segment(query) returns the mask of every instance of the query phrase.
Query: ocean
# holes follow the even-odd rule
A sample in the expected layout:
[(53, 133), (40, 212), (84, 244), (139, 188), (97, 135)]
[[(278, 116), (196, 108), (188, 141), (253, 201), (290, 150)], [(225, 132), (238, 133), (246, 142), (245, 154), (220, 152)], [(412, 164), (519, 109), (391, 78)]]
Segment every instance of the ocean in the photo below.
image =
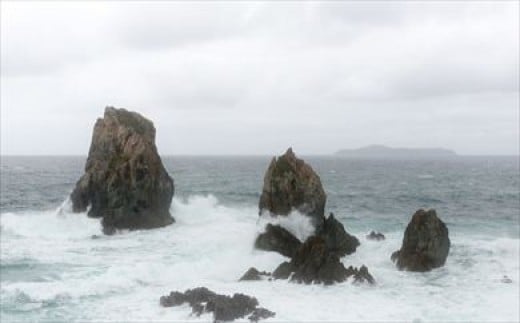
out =
[[(519, 322), (520, 315), (520, 174), (518, 157), (462, 157), (434, 160), (356, 160), (327, 156), (302, 156), (320, 176), (327, 195), (326, 213), (333, 212), (349, 233), (356, 235), (361, 243), (356, 252), (341, 259), (347, 267), (365, 264), (377, 282), (376, 286), (354, 284), (350, 281), (330, 286), (296, 284), (286, 281), (237, 282), (238, 278), (250, 267), (271, 271), (286, 258), (276, 253), (254, 250), (253, 241), (265, 224), (258, 217), (258, 201), (262, 187), (264, 173), (272, 157), (162, 157), (165, 166), (175, 181), (175, 196), (170, 210), (177, 222), (168, 227), (145, 231), (122, 232), (112, 236), (102, 236), (99, 220), (71, 212), (67, 198), (83, 171), (85, 157), (11, 157), (1, 156), (0, 230), (1, 234), (0, 291), (0, 322), (186, 322), (212, 321), (211, 313), (195, 317), (188, 306), (166, 308), (159, 306), (159, 297), (172, 291), (204, 286), (220, 294), (244, 293), (256, 297), (261, 305), (277, 313), (269, 322)], [(421, 207), (434, 208), (449, 230), (451, 249), (445, 266), (425, 273), (398, 271), (390, 259), (391, 253), (400, 248), (405, 228), (413, 213)], [(309, 225), (294, 214), (285, 221), (301, 238), (309, 234)], [(372, 229), (386, 234), (385, 241), (369, 241), (365, 237)]]

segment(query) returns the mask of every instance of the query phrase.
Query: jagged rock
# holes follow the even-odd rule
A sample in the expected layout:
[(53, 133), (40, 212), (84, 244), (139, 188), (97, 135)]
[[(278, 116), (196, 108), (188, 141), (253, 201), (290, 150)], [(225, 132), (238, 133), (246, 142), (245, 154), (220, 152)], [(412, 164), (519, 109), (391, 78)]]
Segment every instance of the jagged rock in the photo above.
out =
[(275, 312), (273, 312), (261, 307), (257, 308), (253, 311), (253, 313), (247, 318), (252, 322), (258, 322), (259, 320), (268, 318), (273, 317), (275, 316)]
[(372, 231), (365, 237), (369, 240), (377, 240), (375, 241), (385, 240), (385, 235), (379, 232)]
[(372, 285), (375, 284), (375, 280), (372, 275), (368, 272), (368, 268), (364, 265), (362, 265), (358, 270), (357, 268), (350, 266), (347, 270), (347, 276), (354, 276), (354, 283), (358, 284), (366, 282)]
[(283, 255), (291, 258), (302, 243), (288, 231), (280, 226), (269, 223), (265, 227), (265, 232), (260, 234), (255, 241), (255, 248), (268, 251), (274, 251), (278, 252)]
[(322, 237), (316, 236), (310, 236), (302, 245), (298, 250), (291, 261), (280, 264), (275, 270), (272, 275), (274, 279), (286, 279), (290, 277), (293, 282), (310, 284), (311, 283), (323, 283), (327, 285), (345, 281), (348, 277), (354, 276), (354, 283), (367, 282), (374, 285), (375, 281), (368, 271), (367, 266), (362, 266), (359, 270), (351, 266), (347, 269), (344, 267), (337, 254), (329, 250), (325, 241)]
[(428, 210), (420, 209), (413, 216), (405, 231), (401, 249), (392, 254), (391, 259), (396, 263), (398, 268), (413, 271), (427, 271), (444, 265), (449, 252), (450, 244), (447, 226), (436, 216), (436, 211), (432, 209)]
[(313, 236), (308, 238), (292, 259), (291, 264), (294, 270), (294, 273), (291, 280), (302, 283), (306, 283), (308, 284), (313, 282), (329, 284), (336, 282), (343, 282), (346, 278), (346, 270), (342, 263), (340, 262), (339, 257), (329, 251), (327, 247), (326, 242), (323, 238), (317, 236)]
[(184, 293), (173, 291), (168, 295), (160, 297), (160, 305), (165, 307), (178, 306), (187, 303), (192, 307), (192, 313), (198, 316), (209, 311), (213, 313), (214, 321), (231, 321), (245, 316), (251, 314), (249, 318), (251, 321), (256, 322), (260, 319), (274, 316), (274, 313), (264, 308), (256, 307), (259, 305), (257, 299), (253, 297), (239, 293), (235, 293), (232, 297), (224, 295), (217, 294), (204, 287), (198, 287), (198, 288), (186, 290)]
[(343, 225), (339, 221), (335, 219), (333, 213), (330, 213), (329, 217), (325, 220), (323, 224), (318, 230), (317, 235), (324, 239), (326, 243), (328, 250), (333, 253), (340, 257), (350, 254), (354, 253), (356, 249), (360, 244), (359, 240), (355, 236), (348, 234), (345, 230)]
[(112, 233), (117, 229), (146, 229), (160, 227), (170, 224), (174, 221), (170, 214), (169, 209), (174, 192), (174, 182), (165, 169), (158, 154), (155, 144), (155, 129), (152, 122), (137, 113), (111, 107), (106, 107), (103, 118), (99, 118), (95, 124), (89, 153), (85, 168), (85, 174), (80, 178), (71, 194), (71, 198), (74, 212), (84, 212), (90, 206), (88, 215), (92, 217), (102, 217), (103, 231), (108, 234)]
[(262, 279), (261, 276), (270, 276), (271, 274), (267, 272), (263, 271), (261, 272), (256, 269), (257, 268), (252, 267), (248, 269), (248, 271), (238, 280), (241, 281), (245, 281), (260, 280)]
[(274, 270), (272, 274), (273, 278), (278, 279), (288, 279), (294, 270), (293, 265), (289, 262), (283, 262)]
[(323, 222), (326, 196), (319, 177), (310, 166), (300, 159), (296, 157), (290, 147), (283, 155), (277, 158), (273, 158), (264, 177), (264, 184), (259, 203), (260, 212), (267, 211), (272, 215), (287, 215), (294, 209), (313, 218), (314, 225), (319, 225)]

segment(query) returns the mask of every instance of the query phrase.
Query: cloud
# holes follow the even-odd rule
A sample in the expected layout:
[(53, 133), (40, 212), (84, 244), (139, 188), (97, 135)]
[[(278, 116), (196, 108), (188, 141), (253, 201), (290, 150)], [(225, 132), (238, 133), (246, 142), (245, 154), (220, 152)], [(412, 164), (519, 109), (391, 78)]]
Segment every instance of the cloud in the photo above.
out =
[[(417, 4), (412, 2), (307, 2), (303, 3), (195, 2), (150, 2), (84, 2), (2, 3), (1, 60), (2, 153), (26, 153), (48, 149), (48, 153), (86, 153), (92, 124), (107, 104), (138, 110), (156, 121), (159, 141), (166, 153), (271, 153), (291, 144), (299, 146), (304, 153), (327, 153), (339, 149), (375, 143), (404, 146), (444, 146), (468, 153), (518, 153), (519, 46), (518, 2), (460, 2), (453, 4), (434, 2)], [(49, 126), (58, 127), (77, 141), (69, 140), (47, 130)], [(24, 122), (35, 128), (30, 132), (23, 129)]]

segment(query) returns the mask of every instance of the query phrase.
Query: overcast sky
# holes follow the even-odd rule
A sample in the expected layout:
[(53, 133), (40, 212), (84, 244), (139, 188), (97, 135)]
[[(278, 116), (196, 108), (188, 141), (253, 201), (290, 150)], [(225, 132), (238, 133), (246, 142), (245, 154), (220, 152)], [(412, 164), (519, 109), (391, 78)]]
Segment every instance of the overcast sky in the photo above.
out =
[(118, 2), (9, 2), (1, 1), (1, 154), (87, 154), (94, 123), (107, 105), (138, 111), (155, 122), (160, 154), (279, 154), (291, 145), (298, 154), (328, 154), (340, 149), (375, 144), (403, 147), (446, 147), (463, 154), (519, 154), (519, 2), (447, 1), (418, 2), (259, 2)]

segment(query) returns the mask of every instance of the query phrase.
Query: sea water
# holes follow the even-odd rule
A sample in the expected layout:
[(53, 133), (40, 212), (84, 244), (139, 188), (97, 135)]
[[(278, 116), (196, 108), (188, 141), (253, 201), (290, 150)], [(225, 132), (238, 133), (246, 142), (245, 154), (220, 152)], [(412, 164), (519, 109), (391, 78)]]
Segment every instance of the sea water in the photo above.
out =
[[(519, 322), (520, 283), (520, 186), (518, 157), (463, 157), (441, 160), (353, 160), (330, 157), (305, 157), (321, 177), (327, 196), (326, 212), (333, 212), (349, 232), (360, 239), (361, 244), (354, 254), (341, 258), (345, 266), (365, 264), (378, 283), (374, 286), (353, 284), (349, 281), (331, 286), (294, 284), (284, 280), (243, 282), (236, 281), (250, 267), (270, 271), (287, 259), (276, 253), (253, 249), (254, 238), (262, 230), (266, 220), (258, 217), (258, 202), (265, 172), (271, 157), (261, 157), (164, 157), (163, 162), (175, 181), (175, 196), (170, 211), (177, 221), (169, 227), (145, 231), (121, 232), (112, 236), (102, 235), (99, 220), (71, 212), (67, 198), (83, 171), (85, 157), (1, 157), (1, 207), (0, 318), (2, 322), (165, 321), (212, 321), (211, 315), (192, 316), (189, 306), (164, 308), (159, 305), (159, 297), (172, 291), (204, 286), (220, 294), (244, 293), (256, 297), (261, 305), (277, 313), (268, 322), (397, 321), (401, 322), (478, 321)], [(447, 224), (451, 241), (451, 249), (445, 266), (426, 273), (400, 272), (390, 260), (391, 253), (400, 247), (406, 225), (415, 211), (422, 207), (435, 208), (440, 218)], [(304, 218), (294, 214), (281, 223), (302, 239), (312, 233)], [(364, 236), (372, 230), (386, 234), (385, 241), (369, 241)]]

